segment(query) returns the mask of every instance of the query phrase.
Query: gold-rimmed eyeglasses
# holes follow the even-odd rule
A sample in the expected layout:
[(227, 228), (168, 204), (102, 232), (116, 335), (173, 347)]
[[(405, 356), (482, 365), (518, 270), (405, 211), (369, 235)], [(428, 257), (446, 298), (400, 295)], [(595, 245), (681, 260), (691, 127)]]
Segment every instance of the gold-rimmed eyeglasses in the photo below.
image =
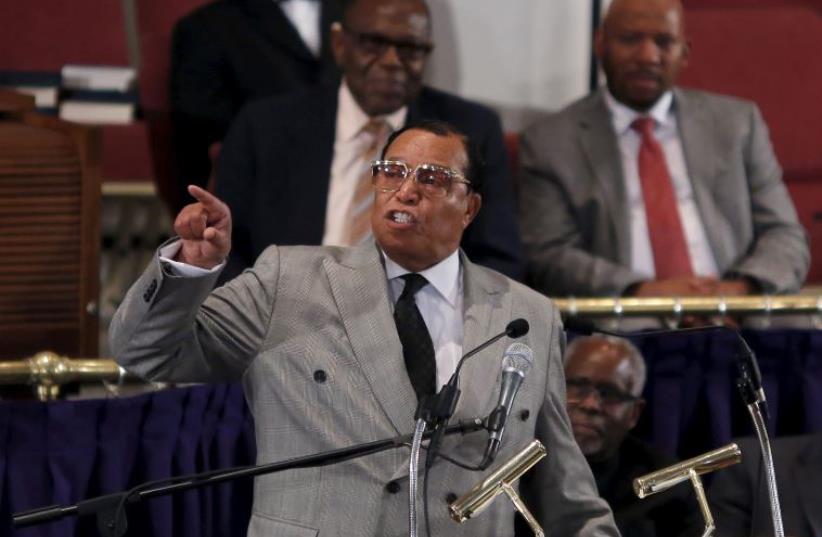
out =
[(430, 197), (443, 197), (450, 193), (453, 183), (463, 183), (470, 187), (471, 182), (466, 179), (463, 173), (447, 167), (434, 164), (421, 163), (412, 169), (404, 161), (384, 160), (376, 160), (371, 163), (372, 181), (375, 187), (380, 191), (385, 193), (399, 191), (407, 178), (411, 175), (423, 194)]

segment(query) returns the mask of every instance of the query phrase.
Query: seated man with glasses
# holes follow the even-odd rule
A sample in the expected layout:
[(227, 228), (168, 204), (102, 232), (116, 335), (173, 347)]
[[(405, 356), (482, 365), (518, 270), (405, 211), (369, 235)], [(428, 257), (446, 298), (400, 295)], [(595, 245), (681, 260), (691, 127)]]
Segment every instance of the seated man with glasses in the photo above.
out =
[(346, 6), (342, 21), (332, 24), (330, 39), (333, 54), (343, 76), (341, 83), (257, 101), (244, 109), (232, 126), (222, 148), (215, 192), (234, 212), (234, 249), (223, 279), (230, 279), (249, 266), (269, 244), (353, 246), (370, 237), (369, 210), (373, 200), (370, 165), (391, 132), (419, 120), (434, 119), (449, 122), (464, 132), (478, 148), (480, 165), (475, 175), (482, 187), (483, 211), (466, 231), (461, 246), (472, 260), (516, 279), (522, 279), (524, 267), (511, 183), (499, 119), (490, 109), (422, 85), (422, 73), (432, 48), (430, 11), (423, 0), (353, 0)]
[(567, 348), (565, 358), (567, 408), (574, 435), (593, 472), (600, 494), (611, 506), (618, 527), (623, 537), (677, 537), (698, 537), (704, 528), (697, 505), (689, 487), (676, 487), (641, 501), (632, 490), (632, 482), (634, 478), (672, 464), (673, 459), (656, 451), (644, 442), (628, 433), (637, 423), (645, 403), (641, 396), (646, 378), (646, 370), (644, 360), (638, 349), (628, 340), (600, 335), (575, 339)]

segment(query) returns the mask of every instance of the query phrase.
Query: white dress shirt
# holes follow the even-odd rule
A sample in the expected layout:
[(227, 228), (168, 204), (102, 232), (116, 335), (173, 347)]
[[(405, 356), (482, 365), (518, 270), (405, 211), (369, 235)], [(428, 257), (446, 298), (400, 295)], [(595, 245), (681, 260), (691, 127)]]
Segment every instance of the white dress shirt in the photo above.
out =
[[(448, 257), (439, 263), (419, 273), (430, 283), (422, 288), (415, 294), (415, 301), (432, 339), (437, 367), (437, 391), (450, 379), (456, 368), (462, 354), (463, 330), (463, 301), (462, 270), (457, 250)], [(400, 277), (410, 272), (393, 261), (383, 252), (386, 274), (388, 280), (390, 297), (394, 305), (397, 301), (406, 283)]]
[(320, 56), (321, 51), (322, 39), (320, 27), (321, 21), (321, 2), (318, 0), (280, 0), (278, 5), (294, 27), (311, 53), (316, 57)]
[(632, 122), (642, 115), (646, 115), (654, 119), (654, 135), (663, 149), (669, 173), (672, 180), (679, 214), (683, 228), (693, 270), (696, 275), (718, 277), (718, 268), (707, 237), (688, 173), (676, 117), (672, 109), (673, 95), (671, 91), (666, 92), (647, 113), (641, 114), (619, 102), (606, 89), (605, 99), (611, 114), (612, 123), (617, 136), (623, 169), (628, 205), (630, 212), (631, 268), (635, 271), (646, 275), (650, 280), (655, 277), (654, 260), (649, 235), (638, 168), (638, 158), (641, 141), (641, 135), (630, 127)]
[[(350, 207), (361, 176), (368, 169), (360, 158), (372, 141), (367, 134), (362, 132), (363, 127), (372, 119), (361, 109), (343, 80), (339, 88), (335, 138), (330, 174), (330, 179), (322, 244), (333, 246), (345, 246), (345, 220), (349, 214)], [(388, 123), (392, 131), (400, 128), (404, 125), (407, 113), (407, 107), (403, 107), (389, 115), (380, 117)]]

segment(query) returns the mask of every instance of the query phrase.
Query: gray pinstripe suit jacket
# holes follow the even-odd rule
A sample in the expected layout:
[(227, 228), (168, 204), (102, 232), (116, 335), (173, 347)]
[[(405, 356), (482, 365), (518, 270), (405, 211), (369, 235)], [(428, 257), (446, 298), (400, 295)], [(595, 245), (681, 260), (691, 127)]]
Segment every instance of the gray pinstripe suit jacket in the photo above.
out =
[[(601, 90), (580, 100), (525, 130), (521, 143), (521, 228), (530, 276), (537, 289), (552, 296), (621, 295), (629, 285), (647, 279), (630, 269), (630, 216), (618, 144)], [(810, 258), (807, 240), (781, 177), (782, 173), (769, 140), (767, 128), (757, 107), (749, 101), (697, 91), (675, 88), (674, 106), (694, 197), (716, 262), (722, 276), (750, 276), (769, 294), (798, 291), (807, 273)]]
[[(379, 249), (371, 243), (352, 249), (313, 247), (269, 247), (252, 269), (211, 293), (214, 278), (178, 278), (165, 275), (159, 262), (154, 262), (134, 285), (112, 321), (110, 337), (115, 357), (128, 369), (151, 379), (174, 381), (210, 381), (242, 378), (255, 421), (260, 464), (412, 432), (416, 397), (406, 374)], [(560, 355), (564, 340), (556, 310), (546, 298), (495, 272), (470, 263), (464, 256), (464, 349), (470, 349), (504, 328), (512, 318), (525, 317), (532, 327), (524, 340), (535, 351), (535, 364), (517, 398), (498, 461), (505, 460), (535, 436), (543, 440), (550, 455), (538, 465), (531, 505), (551, 535), (617, 535), (608, 506), (598, 497), (591, 474), (574, 441), (564, 407), (564, 379)], [(257, 478), (249, 536), (398, 536), (407, 534), (407, 450), (396, 450), (329, 467), (293, 471)], [(480, 516), (459, 527), (446, 516), (445, 497), (467, 491), (481, 476), (439, 461), (431, 471), (429, 491), (433, 535), (500, 536), (513, 534), (512, 507), (500, 498)], [(507, 343), (501, 340), (465, 365), (461, 380), (462, 394), (455, 419), (487, 415), (497, 400), (500, 357)], [(484, 434), (447, 438), (443, 450), (462, 460), (479, 461), (485, 442)], [(385, 484), (399, 481), (402, 492), (392, 494)]]

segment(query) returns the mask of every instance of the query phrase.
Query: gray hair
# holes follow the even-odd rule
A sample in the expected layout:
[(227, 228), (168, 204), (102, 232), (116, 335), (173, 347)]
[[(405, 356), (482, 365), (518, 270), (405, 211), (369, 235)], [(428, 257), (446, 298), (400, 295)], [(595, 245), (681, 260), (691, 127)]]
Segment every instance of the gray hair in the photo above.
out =
[(623, 349), (630, 363), (634, 381), (631, 389), (632, 395), (639, 397), (642, 393), (646, 382), (646, 366), (645, 361), (639, 349), (628, 339), (602, 334), (604, 335), (600, 335), (584, 336), (575, 338), (567, 347), (563, 359), (566, 366), (569, 358), (573, 355), (579, 345), (586, 341), (594, 340), (598, 340), (606, 342), (616, 347)]

